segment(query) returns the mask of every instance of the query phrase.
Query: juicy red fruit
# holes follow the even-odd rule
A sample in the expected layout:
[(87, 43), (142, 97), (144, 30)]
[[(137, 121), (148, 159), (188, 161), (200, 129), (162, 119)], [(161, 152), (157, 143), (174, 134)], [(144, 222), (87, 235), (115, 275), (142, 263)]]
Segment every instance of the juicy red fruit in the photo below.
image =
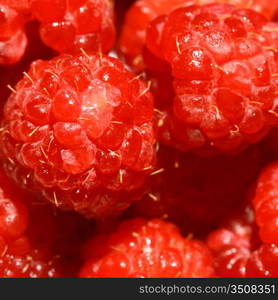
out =
[(6, 104), (2, 135), (2, 148), (6, 159), (5, 164), (9, 174), (26, 187), (35, 188), (43, 193), (46, 198), (56, 206), (70, 208), (91, 217), (99, 217), (106, 214), (117, 213), (127, 207), (132, 200), (138, 198), (148, 174), (152, 172), (155, 160), (153, 123), (153, 107), (152, 98), (147, 86), (139, 79), (124, 69), (123, 65), (117, 60), (107, 56), (89, 56), (84, 53), (81, 57), (61, 56), (49, 61), (38, 61), (33, 63), (29, 72), (16, 86), (17, 94), (12, 94)]
[(276, 161), (264, 169), (261, 174), (258, 180), (254, 198), (253, 202), (256, 214), (257, 223), (260, 228), (260, 235), (262, 239), (265, 243), (273, 243), (278, 244), (278, 222), (277, 195), (278, 191), (277, 187), (278, 169), (278, 165)]
[(38, 226), (38, 224), (30, 224), (29, 211), (27, 207), (24, 203), (24, 198), (21, 191), (9, 180), (5, 176), (1, 168), (0, 173), (1, 184), (0, 191), (0, 278), (26, 278), (49, 277), (57, 277), (61, 276), (61, 267), (58, 262), (58, 259), (54, 257), (53, 253), (48, 249), (48, 255), (44, 255), (43, 252), (46, 252), (46, 249), (39, 249), (31, 243), (31, 241), (27, 233), (28, 229), (33, 226)]
[(255, 0), (251, 1), (247, 0), (176, 0), (137, 0), (129, 9), (126, 14), (125, 20), (122, 31), (120, 41), (120, 49), (127, 61), (134, 69), (139, 71), (145, 68), (145, 67), (142, 55), (146, 37), (146, 31), (151, 21), (160, 16), (168, 14), (178, 8), (193, 5), (204, 5), (212, 3), (223, 3), (235, 5), (239, 8), (253, 9), (261, 13), (268, 18), (271, 19), (278, 9), (278, 5), (276, 0)]
[(246, 206), (228, 219), (223, 226), (209, 234), (207, 244), (214, 254), (214, 262), (216, 274), (221, 277), (277, 277), (278, 255), (277, 257), (278, 249), (277, 244), (262, 244), (258, 236), (258, 230), (255, 223), (255, 215), (253, 210), (248, 206)]
[(27, 46), (27, 39), (24, 27), (24, 25), (27, 21), (25, 15), (21, 14), (17, 7), (11, 7), (10, 3), (6, 3), (6, 1), (0, 1), (0, 64), (3, 65), (10, 64), (14, 64), (18, 62), (22, 58), (24, 53)]
[(0, 179), (1, 183), (0, 190), (0, 234), (1, 237), (7, 240), (15, 239), (21, 236), (25, 231), (27, 227), (28, 221), (28, 213), (26, 207), (21, 203), (22, 199), (22, 196), (20, 196), (21, 191), (18, 189), (13, 187), (11, 183), (5, 176), (2, 169), (0, 171)]
[(67, 52), (74, 53), (78, 53), (82, 47), (87, 52), (95, 51), (108, 52), (114, 43), (115, 35), (113, 8), (113, 2), (110, 0), (86, 0), (78, 1), (72, 0), (68, 1), (62, 0), (51, 1), (51, 7), (48, 0), (33, 0), (32, 2), (31, 9), (36, 19), (40, 21), (41, 25), (40, 32), (42, 40), (51, 48), (61, 53)]
[(143, 219), (132, 219), (121, 223), (116, 231), (110, 235), (100, 235), (88, 241), (84, 247), (84, 251), (83, 255), (85, 262), (78, 276), (87, 278), (106, 277), (150, 278), (153, 277), (170, 277), (174, 278), (193, 277), (210, 277), (214, 275), (210, 253), (203, 243), (197, 240), (188, 240), (182, 237), (176, 227), (170, 223), (166, 223), (160, 220), (155, 220), (147, 221)]
[(173, 77), (172, 83), (175, 91), (174, 99), (169, 99), (169, 107), (158, 114), (158, 121), (160, 140), (164, 143), (184, 151), (201, 148), (218, 149), (224, 152), (234, 152), (259, 141), (268, 133), (269, 129), (277, 125), (276, 101), (277, 77), (277, 61), (275, 36), (277, 32), (274, 25), (270, 23), (261, 15), (250, 10), (239, 10), (232, 6), (220, 4), (213, 4), (204, 6), (192, 6), (176, 10), (169, 15), (154, 20), (149, 27), (147, 35), (147, 49), (155, 59), (159, 59), (167, 63), (163, 72), (167, 73), (169, 68)]

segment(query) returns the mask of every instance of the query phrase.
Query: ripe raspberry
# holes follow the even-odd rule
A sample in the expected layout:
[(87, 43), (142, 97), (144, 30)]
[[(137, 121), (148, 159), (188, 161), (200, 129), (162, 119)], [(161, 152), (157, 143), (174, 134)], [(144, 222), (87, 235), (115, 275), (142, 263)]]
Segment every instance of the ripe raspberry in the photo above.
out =
[(278, 197), (277, 199), (278, 191), (277, 183), (278, 173), (278, 163), (275, 162), (270, 165), (264, 170), (262, 172), (258, 181), (256, 189), (256, 193), (253, 202), (256, 214), (257, 225), (258, 224), (260, 228), (260, 235), (262, 239), (265, 243), (273, 243), (278, 244), (278, 211), (277, 207), (278, 203)]
[(120, 51), (124, 54), (127, 61), (135, 70), (140, 70), (144, 69), (144, 64), (142, 56), (143, 47), (145, 42), (146, 30), (150, 22), (154, 19), (159, 16), (170, 12), (178, 8), (187, 4), (188, 0), (170, 0), (172, 1), (164, 0), (137, 0), (131, 7), (127, 12), (125, 18), (120, 39)]
[(113, 21), (113, 4), (111, 0), (61, 0), (52, 1), (50, 6), (48, 0), (32, 0), (31, 10), (36, 19), (40, 21), (41, 25), (40, 31), (42, 40), (50, 47), (61, 53), (68, 52), (75, 54), (79, 52), (81, 47), (88, 52), (94, 51), (108, 52), (114, 43), (115, 35), (115, 30)]
[(137, 0), (127, 12), (121, 35), (120, 44), (120, 49), (125, 56), (129, 64), (136, 70), (142, 70), (144, 67), (142, 52), (144, 47), (146, 35), (146, 30), (150, 22), (159, 16), (166, 14), (168, 14), (178, 8), (195, 4), (202, 5), (213, 3), (225, 3), (235, 5), (240, 8), (251, 8), (259, 12), (263, 13), (266, 17), (271, 18), (278, 9), (278, 5), (276, 0), (252, 0), (254, 1), (246, 0), (170, 0), (172, 1), (164, 0)]
[(20, 190), (10, 185), (10, 181), (6, 177), (0, 168), (0, 184), (1, 182), (0, 191), (0, 236), (5, 239), (10, 240), (18, 238), (25, 232), (27, 227), (28, 221), (28, 215), (26, 207), (21, 203), (22, 197), (18, 196), (20, 194)]
[(29, 237), (26, 235), (29, 225), (36, 226), (39, 224), (30, 224), (27, 207), (20, 201), (23, 201), (22, 193), (18, 188), (14, 187), (10, 181), (5, 177), (2, 170), (0, 170), (0, 180), (1, 184), (0, 191), (0, 278), (5, 278), (24, 277), (28, 278), (35, 277), (58, 277), (60, 273), (57, 259), (52, 255), (44, 256), (42, 252), (31, 245)]
[(191, 234), (202, 236), (206, 234), (217, 226), (219, 226), (228, 213), (235, 210), (238, 206), (245, 198), (251, 185), (256, 179), (259, 173), (262, 162), (262, 156), (258, 147), (252, 147), (236, 156), (223, 156), (203, 158), (190, 154), (182, 154), (176, 151), (161, 147), (158, 153), (158, 169), (157, 174), (151, 177), (150, 189), (147, 195), (141, 200), (134, 203), (128, 211), (128, 216), (140, 216), (146, 218), (163, 218), (175, 223), (181, 228), (184, 235)]
[(37, 59), (50, 59), (53, 55), (53, 51), (44, 45), (40, 39), (38, 30), (38, 26), (37, 22), (30, 22), (26, 24), (26, 33), (28, 40), (28, 44), (24, 55), (18, 63), (11, 65), (0, 66), (0, 106), (1, 116), (3, 111), (3, 107), (9, 96), (11, 92), (12, 87), (22, 78), (22, 73), (30, 66), (31, 62)]
[(209, 248), (214, 252), (215, 258), (215, 263), (216, 275), (224, 277), (277, 277), (278, 271), (278, 247), (274, 244), (266, 244), (260, 245), (258, 238), (257, 229), (255, 225), (255, 220), (254, 213), (251, 208), (247, 206), (242, 214), (231, 217), (224, 226), (210, 234), (207, 241)]
[(263, 16), (250, 10), (240, 10), (228, 5), (213, 4), (205, 6), (193, 6), (176, 10), (172, 14), (154, 20), (148, 30), (147, 43), (148, 49), (154, 57), (165, 60), (171, 66), (175, 96), (170, 108), (159, 114), (160, 137), (161, 141), (184, 151), (201, 148), (209, 149), (214, 148), (227, 152), (238, 150), (258, 141), (264, 137), (271, 127), (277, 126), (278, 118), (277, 110), (278, 58), (275, 42), (273, 44), (273, 35), (277, 35), (278, 31), (273, 29), (273, 24), (267, 22)]
[(25, 16), (17, 11), (16, 8), (11, 8), (9, 1), (5, 1), (1, 0), (0, 3), (0, 64), (3, 65), (9, 64), (13, 64), (19, 61), (22, 57), (24, 53), (27, 46), (27, 38), (25, 33), (24, 26), (26, 20)]
[(175, 278), (190, 277), (210, 277), (214, 275), (211, 256), (208, 250), (200, 241), (184, 239), (174, 225), (158, 220), (146, 221), (142, 219), (134, 219), (121, 223), (116, 232), (108, 236), (102, 235), (97, 236), (88, 242), (84, 250), (84, 257), (86, 261), (80, 272), (80, 277), (134, 277), (138, 278), (163, 277), (171, 277)]
[(40, 190), (45, 197), (57, 207), (66, 207), (84, 214), (89, 217), (100, 217), (107, 214), (120, 212), (141, 194), (141, 188), (152, 169), (155, 160), (153, 122), (153, 104), (151, 95), (144, 83), (127, 71), (119, 61), (107, 56), (76, 56), (64, 55), (49, 61), (37, 61), (33, 63), (29, 72), (16, 86), (17, 92), (11, 95), (6, 105), (5, 109), (1, 142), (7, 171), (18, 182), (31, 189)]
[(34, 253), (30, 253), (17, 255), (6, 253), (0, 257), (0, 277), (3, 278), (56, 278), (61, 276), (58, 271), (59, 267), (56, 261), (51, 259), (47, 261), (41, 259), (40, 254), (35, 250)]

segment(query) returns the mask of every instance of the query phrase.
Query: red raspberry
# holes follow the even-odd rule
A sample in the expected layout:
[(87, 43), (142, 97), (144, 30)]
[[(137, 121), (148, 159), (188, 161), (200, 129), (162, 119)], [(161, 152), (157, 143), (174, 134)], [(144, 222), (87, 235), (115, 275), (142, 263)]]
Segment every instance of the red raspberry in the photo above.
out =
[[(3, 171), (0, 170), (0, 179), (1, 183), (0, 192), (0, 278), (25, 277), (56, 277), (60, 276), (60, 267), (53, 255), (43, 256), (42, 252), (31, 245), (29, 237), (26, 236), (27, 226), (30, 226), (27, 207), (22, 203), (23, 197), (19, 196), (21, 191), (14, 187), (8, 179), (3, 175)], [(31, 224), (36, 226), (39, 224)]]
[(57, 263), (54, 258), (47, 261), (41, 259), (40, 255), (37, 251), (33, 251), (35, 252), (17, 255), (6, 253), (0, 257), (0, 277), (3, 278), (55, 278), (60, 277), (59, 269), (59, 265)]
[(277, 36), (278, 31), (273, 29), (273, 24), (267, 22), (263, 16), (250, 10), (240, 10), (228, 5), (213, 4), (205, 6), (193, 6), (176, 10), (168, 16), (161, 17), (153, 21), (148, 31), (147, 42), (148, 49), (154, 57), (169, 63), (174, 78), (173, 83), (175, 91), (175, 97), (169, 109), (160, 114), (159, 124), (161, 141), (184, 151), (199, 148), (215, 148), (227, 152), (239, 150), (248, 145), (256, 142), (266, 135), (270, 128), (277, 125), (278, 119), (277, 109), (278, 57), (273, 35)]
[(278, 244), (278, 208), (277, 210), (278, 200), (277, 196), (278, 194), (278, 188), (277, 184), (278, 174), (278, 163), (276, 162), (270, 165), (264, 170), (262, 172), (258, 181), (256, 189), (256, 193), (253, 201), (256, 214), (257, 225), (258, 224), (260, 228), (260, 235), (262, 239), (265, 243), (273, 243)]
[(41, 27), (40, 29), (41, 37), (45, 44), (57, 51), (61, 53), (68, 52), (76, 54), (80, 51), (81, 48), (88, 52), (95, 51), (108, 52), (114, 43), (115, 36), (115, 32), (113, 20), (113, 4), (111, 0), (56, 0), (51, 2), (49, 6), (49, 0), (32, 0), (32, 6), (31, 8), (35, 18), (41, 22)]
[(16, 239), (20, 237), (25, 231), (27, 227), (28, 221), (28, 215), (26, 207), (21, 203), (22, 199), (19, 195), (20, 195), (20, 190), (14, 187), (6, 177), (0, 168), (0, 184), (1, 182), (0, 191), (0, 236), (5, 239), (10, 240)]
[(6, 177), (0, 168), (0, 180), (1, 184), (0, 191), (0, 277), (72, 277), (76, 275), (81, 265), (80, 256), (79, 254), (81, 245), (90, 237), (95, 230), (94, 222), (85, 219), (76, 213), (57, 211), (44, 202), (39, 201), (18, 188)]
[(113, 8), (113, 4), (112, 0), (55, 0), (49, 6), (49, 0), (34, 0), (28, 1), (0, 0), (0, 64), (12, 64), (20, 61), (26, 50), (27, 44), (27, 39), (24, 25), (29, 21), (36, 20), (40, 22), (40, 31), (41, 37), (45, 44), (58, 52), (65, 52), (77, 54), (81, 48), (88, 52), (94, 51), (104, 52), (108, 52), (114, 43), (115, 35)]
[(2, 65), (9, 64), (13, 64), (19, 61), (22, 57), (25, 52), (27, 45), (27, 39), (24, 27), (26, 20), (25, 16), (18, 12), (17, 7), (11, 7), (9, 1), (5, 1), (1, 0), (0, 3), (0, 64)]
[(256, 230), (254, 218), (254, 213), (250, 207), (246, 207), (243, 212), (238, 215), (230, 217), (221, 228), (214, 231), (208, 236), (207, 243), (210, 248), (215, 254), (215, 262), (216, 272), (218, 276), (237, 277), (246, 277), (246, 265), (252, 250), (256, 248), (258, 243), (256, 239)]
[(262, 163), (262, 159), (260, 151), (257, 147), (251, 148), (235, 156), (222, 156), (206, 158), (202, 158), (191, 154), (182, 154), (176, 151), (161, 147), (158, 153), (158, 171), (153, 173), (151, 180), (149, 193), (141, 200), (134, 203), (128, 211), (128, 216), (141, 216), (145, 218), (163, 218), (175, 223), (181, 228), (184, 234), (204, 235), (219, 225), (230, 211), (234, 211), (245, 198), (251, 185), (256, 179), (259, 173)]
[(195, 4), (202, 5), (219, 2), (222, 3), (232, 4), (242, 8), (252, 8), (259, 12), (263, 13), (266, 17), (271, 18), (278, 9), (278, 5), (276, 0), (252, 0), (254, 1), (246, 0), (173, 0), (137, 0), (127, 12), (121, 35), (120, 48), (130, 65), (134, 67), (135, 70), (140, 70), (144, 68), (142, 53), (145, 42), (146, 30), (150, 22), (160, 15), (168, 14), (178, 8)]
[(67, 207), (90, 217), (99, 217), (107, 214), (120, 212), (141, 194), (140, 190), (152, 169), (155, 160), (153, 122), (153, 104), (151, 95), (144, 83), (132, 74), (125, 70), (123, 65), (116, 59), (106, 56), (76, 56), (64, 55), (49, 61), (37, 61), (33, 63), (29, 72), (16, 86), (16, 93), (11, 95), (6, 105), (1, 138), (6, 168), (9, 174), (26, 187), (40, 190), (48, 200), (58, 207)]
[(18, 63), (11, 65), (0, 66), (0, 108), (1, 116), (3, 111), (3, 107), (11, 92), (12, 87), (22, 78), (22, 73), (30, 66), (31, 62), (35, 59), (50, 59), (53, 55), (53, 51), (44, 45), (40, 39), (38, 30), (38, 26), (37, 22), (31, 22), (26, 25), (26, 32), (28, 40), (28, 45), (24, 55)]
[(214, 252), (215, 258), (215, 267), (217, 275), (223, 277), (277, 277), (278, 273), (278, 247), (274, 244), (264, 244), (260, 246), (258, 239), (257, 229), (255, 223), (254, 213), (250, 207), (246, 207), (244, 212), (229, 219), (224, 226), (209, 235), (207, 243), (210, 249)]
[(184, 239), (174, 225), (158, 220), (146, 221), (142, 219), (133, 219), (122, 223), (116, 231), (116, 232), (108, 236), (100, 235), (88, 241), (84, 251), (84, 258), (87, 260), (81, 269), (80, 273), (80, 277), (138, 277), (142, 278), (159, 277), (171, 277), (175, 278), (192, 277), (210, 277), (214, 275), (212, 264), (211, 256), (209, 252), (202, 242), (195, 240), (190, 240)]
[(121, 52), (125, 55), (128, 63), (136, 70), (142, 70), (144, 66), (142, 55), (143, 46), (145, 42), (146, 30), (150, 22), (158, 16), (168, 13), (178, 8), (187, 4), (188, 0), (170, 0), (172, 1), (164, 0), (137, 0), (131, 7), (127, 12), (121, 34), (120, 41), (120, 48)]

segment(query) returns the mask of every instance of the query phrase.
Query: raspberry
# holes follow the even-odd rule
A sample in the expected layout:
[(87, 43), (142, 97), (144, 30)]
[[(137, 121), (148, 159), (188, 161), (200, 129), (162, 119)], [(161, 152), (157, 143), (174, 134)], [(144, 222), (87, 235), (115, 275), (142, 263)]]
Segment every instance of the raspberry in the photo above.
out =
[(150, 22), (160, 15), (168, 14), (178, 8), (195, 4), (202, 5), (216, 2), (231, 4), (235, 5), (241, 8), (252, 8), (259, 12), (263, 13), (267, 17), (271, 18), (278, 9), (277, 0), (272, 0), (268, 1), (262, 0), (255, 0), (253, 1), (245, 0), (182, 0), (137, 0), (127, 12), (121, 35), (120, 44), (120, 48), (130, 65), (136, 70), (142, 70), (144, 66), (142, 55), (143, 48), (145, 43), (146, 30)]
[(262, 156), (259, 147), (253, 147), (235, 156), (199, 157), (193, 154), (181, 153), (161, 146), (158, 155), (158, 171), (151, 176), (150, 189), (147, 195), (141, 200), (134, 203), (128, 211), (128, 216), (140, 216), (146, 218), (163, 218), (175, 223), (182, 229), (183, 234), (193, 234), (199, 236), (203, 236), (211, 230), (220, 225), (223, 220), (230, 211), (234, 211), (237, 207), (245, 198), (251, 185), (256, 179), (259, 174), (262, 163)]
[(20, 190), (11, 186), (10, 181), (6, 177), (0, 168), (0, 180), (1, 184), (0, 189), (0, 236), (5, 239), (9, 240), (18, 238), (24, 233), (27, 227), (28, 221), (28, 215), (26, 207), (21, 203), (22, 197), (19, 197), (20, 193)]
[(35, 251), (34, 253), (24, 255), (20, 255), (6, 254), (0, 257), (0, 277), (3, 278), (53, 278), (60, 277), (58, 270), (58, 266), (55, 260), (44, 261), (39, 258), (39, 254)]
[[(0, 278), (7, 278), (23, 277), (27, 278), (36, 277), (56, 277), (60, 276), (60, 267), (57, 260), (52, 256), (48, 256), (42, 255), (42, 252), (32, 246), (29, 239), (26, 235), (27, 230), (30, 225), (27, 207), (21, 202), (25, 198), (19, 196), (21, 191), (14, 187), (8, 179), (4, 175), (2, 170), (0, 170), (0, 179), (1, 183), (0, 192)], [(32, 224), (36, 226), (38, 224)]]
[(75, 210), (89, 217), (97, 217), (122, 211), (135, 199), (141, 195), (147, 176), (152, 170), (155, 160), (153, 122), (153, 103), (151, 95), (144, 83), (127, 71), (119, 61), (108, 56), (86, 55), (76, 56), (64, 55), (49, 61), (37, 61), (33, 63), (29, 72), (16, 86), (16, 92), (11, 95), (6, 105), (5, 109), (1, 141), (7, 171), (15, 180), (31, 190), (39, 190), (51, 202), (56, 206)]
[(0, 168), (0, 180), (1, 184), (0, 191), (0, 278), (5, 277), (13, 278), (18, 277), (32, 278), (37, 277), (74, 277), (79, 269), (81, 264), (79, 252), (81, 246), (92, 234), (95, 230), (94, 223), (73, 212), (63, 212), (57, 211), (47, 204), (25, 193), (17, 187), (5, 176), (4, 172)]
[(173, 0), (169, 1), (165, 0), (140, 0), (135, 2), (127, 12), (125, 18), (120, 39), (120, 48), (121, 52), (125, 55), (128, 63), (136, 70), (142, 70), (144, 66), (142, 55), (142, 52), (145, 40), (146, 30), (150, 22), (158, 16), (164, 14), (168, 13), (183, 5), (188, 1), (182, 0)]
[(40, 22), (40, 34), (42, 39), (45, 44), (60, 53), (68, 53), (77, 54), (81, 48), (88, 52), (96, 51), (107, 52), (112, 48), (115, 38), (115, 34), (113, 8), (112, 0), (83, 0), (79, 1), (73, 0), (58, 0), (52, 1), (50, 6), (48, 0), (42, 0), (20, 1), (0, 0), (0, 64), (13, 64), (21, 60), (26, 50), (27, 44), (27, 39), (24, 25), (29, 21), (36, 20)]
[(215, 267), (217, 275), (223, 277), (276, 277), (277, 275), (278, 258), (277, 253), (278, 247), (274, 244), (266, 244), (260, 245), (258, 238), (257, 229), (255, 225), (255, 220), (254, 213), (248, 205), (244, 210), (244, 211), (237, 215), (230, 218), (223, 227), (211, 233), (208, 238), (207, 243), (210, 249), (214, 252), (215, 258)]
[(53, 55), (53, 51), (44, 45), (40, 39), (38, 30), (38, 26), (37, 22), (31, 22), (26, 25), (26, 33), (28, 40), (28, 44), (24, 54), (20, 61), (15, 64), (11, 65), (0, 66), (0, 92), (0, 110), (2, 116), (3, 107), (11, 92), (12, 87), (22, 78), (22, 74), (30, 65), (30, 63), (36, 59), (50, 59)]
[(219, 149), (225, 152), (237, 151), (262, 139), (272, 127), (276, 126), (278, 121), (276, 99), (278, 58), (274, 38), (278, 31), (261, 15), (249, 10), (240, 10), (228, 5), (213, 4), (205, 6), (193, 6), (176, 10), (172, 14), (154, 20), (148, 30), (147, 43), (148, 50), (155, 57), (162, 59), (170, 65), (172, 71), (175, 96), (169, 108), (159, 114), (160, 139), (164, 143), (185, 151), (195, 149)]
[(42, 40), (44, 41), (46, 45), (61, 53), (67, 52), (68, 53), (77, 54), (81, 48), (88, 52), (95, 51), (108, 52), (114, 43), (115, 36), (115, 32), (113, 20), (113, 4), (111, 0), (83, 0), (79, 1), (73, 0), (68, 1), (64, 0), (58, 0), (52, 1), (50, 6), (48, 0), (32, 0), (32, 5), (31, 9), (36, 19), (40, 21), (41, 25), (40, 31)]
[(0, 63), (1, 65), (17, 63), (23, 56), (24, 53), (27, 46), (27, 39), (24, 27), (26, 20), (25, 16), (20, 13), (17, 9), (17, 7), (11, 7), (9, 1), (5, 1), (1, 0), (0, 3)]
[(270, 164), (267, 168), (263, 170), (258, 180), (256, 189), (256, 193), (253, 201), (256, 214), (257, 225), (258, 224), (260, 228), (260, 235), (262, 239), (265, 243), (273, 243), (278, 244), (278, 221), (277, 198), (278, 190), (277, 186), (278, 170), (278, 162), (273, 162), (275, 163)]
[(175, 278), (190, 277), (210, 277), (214, 275), (212, 264), (211, 256), (209, 252), (202, 242), (195, 240), (190, 240), (184, 239), (174, 225), (158, 220), (145, 221), (144, 219), (133, 219), (120, 224), (119, 228), (112, 234), (107, 236), (103, 235), (97, 236), (88, 242), (84, 249), (86, 262), (81, 269), (79, 277), (134, 277), (138, 278), (161, 277), (171, 277)]

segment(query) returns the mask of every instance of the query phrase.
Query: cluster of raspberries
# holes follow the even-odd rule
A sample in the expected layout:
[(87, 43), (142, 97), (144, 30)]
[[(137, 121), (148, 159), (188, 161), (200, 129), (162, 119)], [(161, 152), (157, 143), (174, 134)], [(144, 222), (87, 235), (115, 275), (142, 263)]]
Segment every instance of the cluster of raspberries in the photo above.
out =
[(0, 0), (0, 216), (0, 278), (125, 277), (141, 278), (164, 277), (172, 278), (237, 277), (278, 277), (278, 4), (277, 0), (138, 0), (131, 1), (95, 0)]

